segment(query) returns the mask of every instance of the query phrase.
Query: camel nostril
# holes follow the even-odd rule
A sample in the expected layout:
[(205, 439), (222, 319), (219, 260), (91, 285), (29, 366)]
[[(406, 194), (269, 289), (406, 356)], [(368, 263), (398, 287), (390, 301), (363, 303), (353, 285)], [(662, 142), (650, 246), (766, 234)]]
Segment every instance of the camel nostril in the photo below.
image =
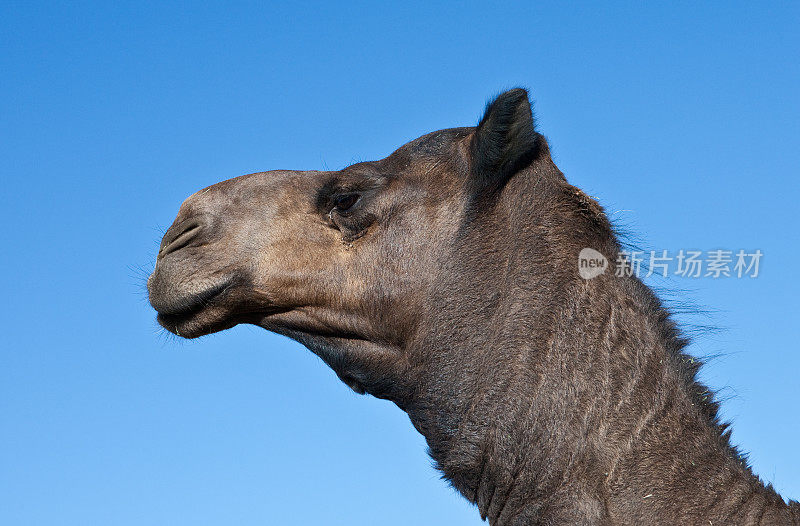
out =
[(176, 251), (190, 244), (201, 231), (201, 222), (192, 219), (191, 221), (178, 225), (178, 228), (171, 228), (165, 235), (160, 248), (157, 258), (160, 259), (164, 257), (168, 254)]

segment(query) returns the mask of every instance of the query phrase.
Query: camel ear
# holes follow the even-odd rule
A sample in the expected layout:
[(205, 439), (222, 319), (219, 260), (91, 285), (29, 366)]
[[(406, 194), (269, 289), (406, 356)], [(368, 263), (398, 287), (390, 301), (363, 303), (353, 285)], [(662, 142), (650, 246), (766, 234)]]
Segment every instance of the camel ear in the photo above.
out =
[(527, 91), (521, 88), (516, 88), (505, 92), (489, 103), (471, 141), (472, 175), (479, 191), (501, 188), (511, 176), (529, 164), (536, 156), (541, 136), (535, 131), (535, 125)]

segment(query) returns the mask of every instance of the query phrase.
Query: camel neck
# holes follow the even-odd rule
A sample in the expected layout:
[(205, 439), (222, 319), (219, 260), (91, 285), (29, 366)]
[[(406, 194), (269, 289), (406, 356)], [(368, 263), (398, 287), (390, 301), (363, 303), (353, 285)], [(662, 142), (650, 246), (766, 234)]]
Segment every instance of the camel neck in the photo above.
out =
[[(665, 517), (683, 517), (684, 523), (743, 524), (792, 524), (792, 512), (772, 488), (763, 486), (729, 442), (726, 428), (717, 422), (717, 408), (709, 389), (695, 380), (698, 361), (683, 353), (685, 342), (650, 290), (635, 279), (606, 276), (594, 281), (575, 281), (567, 287), (531, 296), (524, 278), (505, 279), (498, 270), (494, 284), (497, 294), (483, 293), (484, 304), (470, 313), (471, 327), (462, 329), (456, 316), (426, 338), (428, 363), (408, 412), (416, 427), (426, 436), (432, 456), (447, 479), (494, 525), (531, 524), (546, 520), (568, 523), (657, 524)], [(551, 306), (547, 315), (540, 310), (544, 304)], [(439, 312), (448, 315), (446, 305)]]

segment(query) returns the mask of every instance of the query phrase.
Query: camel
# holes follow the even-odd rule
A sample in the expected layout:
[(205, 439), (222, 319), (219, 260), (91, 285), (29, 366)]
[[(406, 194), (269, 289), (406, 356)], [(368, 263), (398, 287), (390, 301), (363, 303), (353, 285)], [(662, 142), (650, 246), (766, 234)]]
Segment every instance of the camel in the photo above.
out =
[(568, 182), (551, 159), (546, 138), (537, 131), (527, 91), (518, 88), (502, 93), (488, 105), (477, 126), (441, 130), (416, 138), (381, 160), (354, 164), (338, 171), (269, 171), (236, 177), (203, 189), (185, 200), (162, 240), (155, 269), (148, 281), (149, 298), (161, 326), (182, 337), (193, 338), (247, 323), (293, 338), (318, 355), (352, 390), (395, 402), (426, 440), (438, 470), (493, 525), (800, 525), (800, 503), (786, 501), (755, 475), (729, 439), (729, 430), (717, 417), (718, 406), (696, 376), (699, 362), (684, 352), (687, 340), (655, 294), (634, 273), (594, 272), (590, 280), (579, 274), (578, 255), (587, 248), (613, 262), (621, 255), (621, 244), (601, 205)]

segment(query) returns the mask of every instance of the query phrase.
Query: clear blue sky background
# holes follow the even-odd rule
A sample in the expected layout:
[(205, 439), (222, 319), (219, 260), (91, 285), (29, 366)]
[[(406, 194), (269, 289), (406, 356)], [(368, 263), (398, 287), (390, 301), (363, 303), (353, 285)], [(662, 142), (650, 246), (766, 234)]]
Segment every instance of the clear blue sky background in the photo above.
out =
[(160, 237), (185, 197), (201, 187), (237, 175), (274, 168), (337, 169), (353, 161), (381, 158), (406, 141), (431, 130), (475, 124), (488, 97), (505, 88), (523, 84), (531, 89), (541, 130), (549, 137), (556, 161), (571, 181), (595, 196), (649, 248), (760, 249), (766, 254), (756, 280), (671, 280), (654, 284), (712, 311), (710, 318), (682, 317), (686, 322), (716, 325), (722, 332), (701, 334), (691, 349), (698, 355), (726, 353), (706, 367), (703, 377), (725, 395), (724, 416), (734, 422), (733, 440), (749, 453), (756, 471), (788, 497), (800, 498), (798, 272), (800, 9), (796, 3), (720, 2), (716, 4), (622, 5), (501, 3), (494, 7), (403, 2), (399, 8), (367, 2), (337, 6), (306, 3), (74, 3), (4, 2), (0, 10), (0, 239), (3, 253), (0, 352), (0, 523), (19, 525), (155, 525), (480, 524), (477, 512), (439, 480), (425, 453), (424, 441), (394, 405), (351, 393), (318, 359), (297, 344), (252, 327), (241, 327), (189, 343), (162, 335), (143, 289)]

